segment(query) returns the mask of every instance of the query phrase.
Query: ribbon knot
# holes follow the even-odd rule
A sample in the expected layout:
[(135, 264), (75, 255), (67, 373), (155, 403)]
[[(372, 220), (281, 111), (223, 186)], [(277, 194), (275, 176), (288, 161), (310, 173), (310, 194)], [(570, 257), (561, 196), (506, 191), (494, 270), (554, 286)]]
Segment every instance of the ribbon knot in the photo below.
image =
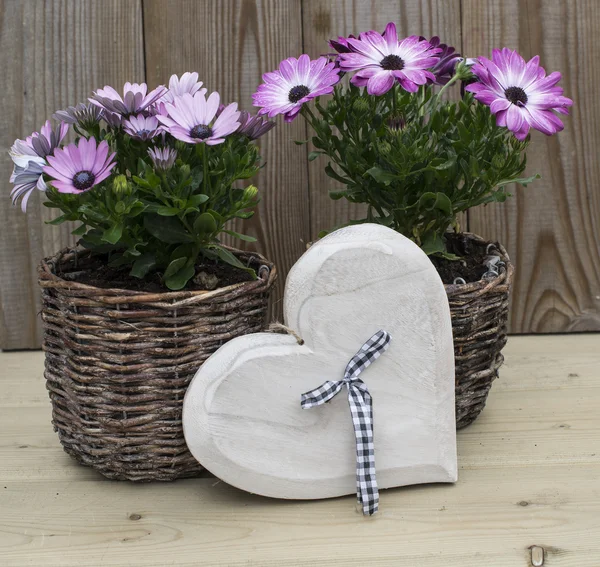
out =
[(358, 376), (388, 348), (391, 337), (386, 331), (380, 330), (370, 338), (352, 358), (348, 363), (345, 370), (343, 379), (338, 381), (327, 381), (319, 387), (301, 395), (301, 408), (308, 409), (326, 403), (334, 397), (346, 386), (348, 390), (348, 398), (356, 441), (356, 473), (357, 499), (362, 505), (364, 515), (371, 515), (377, 512), (379, 500), (375, 466), (373, 432), (373, 411), (372, 398), (366, 385)]

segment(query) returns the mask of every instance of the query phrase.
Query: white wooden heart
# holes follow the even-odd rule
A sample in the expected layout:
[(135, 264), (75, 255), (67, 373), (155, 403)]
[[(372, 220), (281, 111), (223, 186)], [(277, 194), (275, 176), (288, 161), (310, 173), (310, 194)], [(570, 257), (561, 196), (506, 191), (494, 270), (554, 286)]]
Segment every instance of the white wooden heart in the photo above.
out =
[(300, 499), (324, 498), (356, 493), (356, 447), (346, 388), (327, 404), (307, 410), (300, 409), (300, 395), (328, 380), (342, 380), (347, 362), (374, 333), (385, 329), (392, 337), (389, 349), (360, 376), (373, 396), (375, 457), (379, 488), (434, 482), (454, 482), (457, 478), (456, 442), (454, 404), (454, 362), (450, 314), (444, 287), (430, 260), (412, 241), (381, 225), (361, 224), (338, 230), (313, 245), (294, 265), (287, 278), (284, 301), (285, 323), (306, 341), (301, 347), (291, 335), (261, 333), (243, 336), (226, 343), (202, 365), (188, 388), (184, 403), (183, 426), (188, 447), (198, 461), (219, 478), (246, 491), (272, 497)]

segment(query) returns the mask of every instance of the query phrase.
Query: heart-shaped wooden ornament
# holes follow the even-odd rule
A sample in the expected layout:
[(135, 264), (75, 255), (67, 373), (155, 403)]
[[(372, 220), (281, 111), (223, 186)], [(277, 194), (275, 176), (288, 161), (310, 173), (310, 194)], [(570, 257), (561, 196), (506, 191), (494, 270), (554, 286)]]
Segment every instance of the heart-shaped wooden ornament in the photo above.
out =
[(300, 408), (301, 394), (320, 386), (325, 380), (342, 380), (347, 363), (373, 334), (383, 329), (393, 337), (387, 351), (360, 375), (373, 398), (375, 459), (379, 488), (434, 482), (454, 482), (457, 478), (453, 344), (449, 307), (444, 287), (432, 263), (416, 244), (389, 228), (373, 224), (361, 224), (338, 230), (314, 244), (294, 265), (287, 278), (284, 301), (285, 324), (305, 340), (302, 346), (290, 335), (259, 333), (236, 338), (225, 344), (202, 365), (188, 388), (184, 403), (183, 425), (188, 448), (200, 463), (219, 478), (246, 491), (272, 497), (298, 499), (328, 498), (356, 492), (356, 444), (345, 390), (325, 404), (308, 410)]

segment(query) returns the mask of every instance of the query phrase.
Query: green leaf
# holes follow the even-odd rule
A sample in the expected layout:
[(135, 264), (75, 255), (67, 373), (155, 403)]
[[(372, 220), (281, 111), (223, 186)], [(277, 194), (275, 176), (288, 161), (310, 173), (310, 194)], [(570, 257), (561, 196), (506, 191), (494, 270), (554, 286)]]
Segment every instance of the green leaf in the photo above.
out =
[(183, 244), (176, 247), (171, 254), (170, 259), (174, 260), (178, 258), (191, 258), (193, 251), (193, 244)]
[(175, 291), (182, 289), (195, 274), (195, 268), (192, 266), (186, 266), (178, 272), (167, 278), (165, 278), (165, 283), (168, 288)]
[(248, 235), (238, 233), (234, 231), (230, 230), (224, 230), (222, 231), (234, 237), (247, 242), (256, 242), (257, 240), (256, 238)]
[(325, 171), (328, 176), (344, 184), (350, 183), (348, 182), (350, 181), (339, 174), (332, 168), (331, 163), (328, 163), (325, 168)]
[(125, 212), (126, 208), (126, 206), (124, 202), (122, 201), (118, 201), (115, 205), (115, 212), (119, 214), (123, 214)]
[(180, 257), (170, 262), (170, 263), (164, 273), (165, 280), (176, 274), (186, 265), (187, 261), (187, 257)]
[(451, 158), (439, 164), (434, 166), (432, 165), (433, 169), (440, 171), (446, 170), (450, 168), (455, 164), (456, 160), (455, 158)]
[(338, 200), (342, 198), (347, 197), (350, 193), (346, 190), (342, 190), (338, 191), (330, 190), (329, 193), (329, 197), (333, 200)]
[(217, 226), (214, 216), (207, 212), (199, 215), (196, 219), (193, 226), (195, 232), (203, 234), (211, 234), (217, 231)]
[(452, 215), (452, 203), (448, 197), (443, 193), (439, 192), (435, 193), (431, 192), (427, 192), (422, 194), (421, 198), (419, 200), (419, 206), (429, 211), (432, 211), (436, 209), (441, 211), (448, 215)]
[(218, 246), (213, 248), (215, 249), (219, 258), (225, 262), (233, 266), (243, 270), (251, 274), (256, 278), (256, 275), (253, 269), (249, 268), (243, 264), (239, 259), (228, 250), (219, 246)]
[(214, 210), (209, 208), (207, 212), (212, 215), (215, 220), (220, 223), (224, 223), (225, 222), (225, 218), (220, 214)]
[(159, 207), (158, 207), (156, 211), (158, 215), (167, 217), (169, 216), (173, 216), (177, 215), (180, 211), (179, 209), (173, 207), (161, 206)]
[(308, 161), (311, 162), (318, 158), (318, 157), (324, 153), (325, 152), (319, 151), (311, 151), (308, 155)]
[(133, 180), (138, 186), (146, 188), (150, 188), (150, 183), (144, 179), (137, 176), (133, 176), (132, 178)]
[(81, 225), (71, 232), (72, 235), (79, 236), (86, 234), (87, 230), (87, 225), (83, 224)]
[(97, 210), (90, 204), (83, 204), (77, 209), (79, 213), (86, 216), (91, 219), (95, 221), (100, 222), (107, 220), (107, 217)]
[(157, 214), (149, 214), (144, 216), (144, 226), (152, 236), (163, 242), (170, 244), (177, 244), (189, 242), (194, 242), (194, 239), (176, 217), (164, 217)]
[(47, 221), (46, 224), (53, 225), (59, 225), (69, 220), (68, 218), (69, 216), (68, 214), (64, 214), (50, 221)]
[(121, 238), (123, 230), (123, 224), (119, 223), (115, 223), (109, 228), (105, 230), (102, 236), (102, 240), (111, 244), (116, 244)]
[(448, 196), (443, 193), (437, 192), (437, 198), (435, 204), (435, 208), (441, 210), (448, 215), (452, 215), (452, 203)]
[(310, 140), (306, 140), (300, 141), (296, 140), (293, 142), (297, 145), (304, 145), (308, 143), (309, 141)]
[(204, 203), (208, 201), (209, 199), (210, 198), (206, 195), (202, 194), (195, 194), (197, 195), (192, 195), (188, 200), (188, 206), (195, 207)]
[(160, 178), (151, 170), (149, 168), (146, 172), (146, 176), (147, 180), (152, 188), (158, 187), (161, 182)]
[(525, 186), (542, 177), (538, 174), (534, 175), (529, 177), (521, 178), (515, 178), (504, 180), (498, 183), (497, 186), (500, 186), (512, 183), (516, 183)]
[(397, 175), (390, 172), (377, 167), (373, 167), (366, 171), (367, 175), (368, 174), (376, 181), (383, 184), (383, 185), (388, 186), (393, 180), (397, 179)]
[(421, 243), (421, 247), (424, 252), (428, 255), (444, 252), (445, 248), (443, 238), (440, 234), (429, 232), (423, 239)]
[(235, 214), (235, 217), (243, 219), (248, 219), (252, 217), (254, 215), (254, 211), (240, 211)]

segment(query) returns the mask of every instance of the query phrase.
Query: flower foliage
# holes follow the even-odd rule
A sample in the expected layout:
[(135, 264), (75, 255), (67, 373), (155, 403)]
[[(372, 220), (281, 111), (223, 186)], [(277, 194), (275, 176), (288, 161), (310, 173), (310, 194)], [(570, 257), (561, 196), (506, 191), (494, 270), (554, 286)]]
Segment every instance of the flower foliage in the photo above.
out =
[[(330, 55), (331, 62), (340, 70), (339, 78), (331, 83), (332, 96), (324, 101), (316, 94), (297, 100), (298, 74), (291, 74), (287, 83), (268, 72), (254, 99), (260, 113), (284, 114), (287, 122), (301, 113), (313, 130), (311, 161), (322, 156), (328, 160), (325, 169), (328, 176), (344, 185), (343, 189), (330, 192), (330, 197), (368, 205), (366, 217), (349, 223), (376, 222), (388, 226), (414, 240), (426, 253), (452, 257), (446, 250), (444, 235), (448, 229), (459, 230), (457, 215), (475, 206), (504, 200), (509, 196), (505, 187), (511, 183), (526, 185), (538, 176), (523, 177), (530, 127), (549, 135), (563, 129), (563, 124), (555, 113), (566, 114), (572, 103), (557, 85), (561, 73), (546, 74), (537, 57), (527, 62), (517, 53), (507, 49), (494, 51), (492, 58), (464, 59), (436, 36), (430, 39), (414, 36), (399, 40), (395, 24), (390, 22), (383, 33), (372, 31), (331, 40), (329, 44), (337, 53)], [(461, 83), (463, 96), (454, 101), (440, 95)], [(260, 95), (273, 83), (278, 85), (278, 100)], [(290, 117), (289, 104), (294, 104), (294, 114)]]
[[(133, 276), (144, 279), (150, 272), (159, 271), (167, 287), (174, 290), (182, 289), (195, 274), (195, 263), (201, 258), (223, 262), (254, 273), (220, 243), (220, 235), (227, 234), (250, 242), (254, 238), (228, 230), (227, 222), (237, 218), (249, 219), (259, 200), (255, 186), (239, 187), (238, 182), (249, 179), (258, 172), (261, 162), (256, 139), (272, 128), (274, 122), (238, 111), (236, 102), (223, 107), (218, 93), (207, 95), (196, 73), (185, 73), (182, 77), (172, 76), (168, 88), (160, 86), (150, 92), (145, 84), (126, 83), (121, 94), (109, 86), (95, 91), (89, 102), (54, 113), (59, 125), (52, 130), (50, 122), (27, 139), (15, 141), (10, 153), (15, 165), (11, 181), (16, 185), (11, 193), (14, 203), (20, 198), (23, 210), (34, 189), (47, 192), (45, 205), (62, 213), (50, 223), (79, 222), (73, 233), (80, 237), (80, 244), (98, 254), (107, 255), (109, 265), (127, 267)], [(70, 126), (77, 137), (73, 143), (62, 144)]]

